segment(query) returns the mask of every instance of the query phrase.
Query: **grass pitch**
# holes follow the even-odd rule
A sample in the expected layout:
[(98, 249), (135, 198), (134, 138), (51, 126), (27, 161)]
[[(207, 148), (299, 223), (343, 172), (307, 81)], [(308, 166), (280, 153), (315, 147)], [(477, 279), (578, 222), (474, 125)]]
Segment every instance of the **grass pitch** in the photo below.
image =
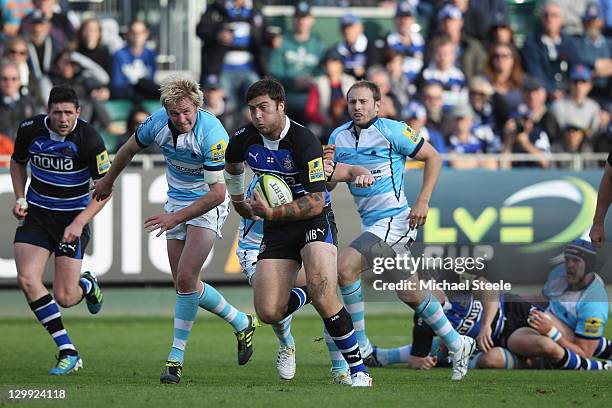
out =
[[(236, 342), (230, 326), (218, 318), (200, 311), (189, 341), (181, 383), (175, 386), (159, 384), (159, 377), (172, 340), (172, 318), (168, 316), (102, 316), (89, 317), (67, 313), (63, 321), (84, 362), (84, 369), (65, 377), (51, 378), (45, 372), (53, 365), (55, 348), (49, 336), (32, 316), (0, 318), (0, 332), (2, 336), (2, 358), (0, 362), (0, 406), (127, 407), (239, 406), (244, 407), (274, 406), (297, 407), (335, 406), (340, 407), (356, 404), (360, 406), (445, 407), (459, 408), (464, 407), (608, 407), (612, 406), (612, 372), (524, 371), (470, 370), (465, 380), (458, 383), (450, 383), (450, 369), (437, 369), (426, 372), (414, 371), (401, 366), (372, 369), (374, 389), (355, 389), (330, 383), (328, 355), (322, 337), (322, 323), (316, 316), (300, 314), (294, 319), (293, 332), (297, 347), (297, 374), (293, 381), (283, 381), (278, 378), (275, 367), (277, 343), (270, 327), (258, 328), (254, 338), (255, 352), (248, 365), (240, 367), (236, 361)], [(396, 313), (367, 315), (368, 334), (375, 344), (386, 347), (409, 342), (411, 318), (398, 312), (404, 312), (402, 306), (396, 303)], [(64, 389), (67, 397), (62, 400), (9, 400), (10, 389)], [(612, 336), (612, 330), (608, 329), (606, 335)]]

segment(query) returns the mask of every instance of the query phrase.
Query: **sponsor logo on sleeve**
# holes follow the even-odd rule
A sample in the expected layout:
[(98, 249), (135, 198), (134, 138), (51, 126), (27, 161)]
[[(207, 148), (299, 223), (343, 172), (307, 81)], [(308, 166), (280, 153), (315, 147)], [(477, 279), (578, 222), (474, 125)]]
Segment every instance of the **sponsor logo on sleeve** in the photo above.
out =
[(420, 139), (421, 138), (420, 133), (418, 133), (413, 129), (407, 125), (406, 125), (403, 131), (404, 134), (412, 143), (417, 144), (419, 143)]
[(309, 181), (312, 182), (320, 181), (324, 181), (325, 177), (324, 176), (324, 170), (323, 165), (322, 158), (319, 157), (308, 162), (308, 171)]
[(96, 156), (96, 162), (98, 173), (99, 174), (103, 174), (107, 172), (110, 168), (111, 165), (107, 151), (106, 150)]
[(602, 319), (600, 318), (588, 318), (585, 323), (584, 330), (586, 335), (587, 334), (598, 335), (600, 331), (602, 324)]
[(225, 153), (227, 146), (227, 142), (224, 140), (220, 140), (212, 146), (211, 151), (212, 162), (221, 162), (225, 160)]

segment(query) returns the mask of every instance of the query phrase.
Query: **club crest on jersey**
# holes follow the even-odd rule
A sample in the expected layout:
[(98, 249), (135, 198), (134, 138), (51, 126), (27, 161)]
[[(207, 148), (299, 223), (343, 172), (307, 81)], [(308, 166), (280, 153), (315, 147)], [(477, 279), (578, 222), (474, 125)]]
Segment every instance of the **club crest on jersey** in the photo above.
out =
[(227, 145), (226, 141), (224, 140), (219, 140), (211, 149), (212, 162), (219, 162), (224, 161), (225, 157), (225, 152)]
[(308, 162), (308, 171), (309, 181), (312, 182), (320, 181), (324, 181), (325, 177), (324, 176), (324, 170), (322, 160), (323, 159), (319, 157)]
[(67, 147), (63, 150), (63, 154), (67, 156), (72, 156), (72, 150), (68, 147)]
[(289, 157), (285, 157), (283, 161), (283, 166), (286, 170), (290, 170), (292, 169), (294, 165), (292, 161)]
[(420, 140), (420, 133), (418, 133), (413, 129), (410, 127), (406, 125), (403, 131), (404, 135), (412, 142), (416, 145)]
[(98, 173), (99, 174), (103, 174), (107, 172), (110, 168), (110, 162), (108, 154), (106, 150), (96, 156), (96, 162)]

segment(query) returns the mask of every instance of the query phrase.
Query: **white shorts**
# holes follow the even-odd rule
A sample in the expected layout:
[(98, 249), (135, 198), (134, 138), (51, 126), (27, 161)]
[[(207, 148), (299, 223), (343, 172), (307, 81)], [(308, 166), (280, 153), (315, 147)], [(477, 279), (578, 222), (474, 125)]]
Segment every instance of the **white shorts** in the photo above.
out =
[(243, 250), (239, 248), (235, 251), (240, 263), (242, 273), (247, 277), (249, 285), (251, 285), (251, 280), (256, 270), (256, 265), (259, 252), (258, 250)]
[[(223, 203), (204, 214), (180, 224), (179, 224), (170, 230), (166, 231), (166, 239), (169, 240), (175, 239), (184, 241), (186, 239), (187, 225), (210, 229), (216, 233), (218, 238), (222, 239), (221, 229), (229, 213), (229, 199), (227, 198)], [(190, 205), (190, 202), (180, 203), (171, 203), (167, 202), (164, 207), (165, 213), (174, 213)]]
[(378, 221), (374, 224), (369, 226), (362, 225), (362, 233), (369, 232), (375, 235), (382, 240), (394, 250), (397, 254), (402, 255), (410, 252), (410, 244), (416, 240), (418, 229), (410, 229), (409, 225), (408, 212), (404, 212), (394, 217), (385, 218)]

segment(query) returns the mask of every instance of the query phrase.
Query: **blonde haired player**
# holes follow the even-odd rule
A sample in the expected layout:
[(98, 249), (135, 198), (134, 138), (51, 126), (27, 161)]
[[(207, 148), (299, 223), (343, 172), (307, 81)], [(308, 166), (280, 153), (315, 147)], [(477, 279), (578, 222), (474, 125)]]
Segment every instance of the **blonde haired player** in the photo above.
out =
[(228, 214), (229, 200), (223, 178), (225, 151), (228, 141), (228, 135), (220, 121), (212, 114), (202, 109), (203, 95), (196, 81), (182, 77), (170, 77), (161, 86), (161, 102), (163, 107), (144, 121), (117, 154), (109, 173), (95, 184), (94, 198), (104, 199), (111, 193), (114, 182), (136, 153), (152, 143), (158, 144), (167, 164), (168, 200), (164, 208), (165, 212), (145, 219), (144, 226), (150, 232), (158, 231), (156, 236), (166, 233), (168, 256), (177, 293), (174, 326), (174, 339), (160, 381), (164, 383), (179, 383), (184, 361), (184, 352), (199, 306), (218, 315), (230, 323), (235, 330), (238, 341), (238, 364), (246, 364), (253, 352), (252, 338), (257, 322), (255, 318), (239, 311), (226, 301), (219, 292), (199, 279), (200, 271), (213, 246), (215, 238), (221, 238), (221, 229)]

